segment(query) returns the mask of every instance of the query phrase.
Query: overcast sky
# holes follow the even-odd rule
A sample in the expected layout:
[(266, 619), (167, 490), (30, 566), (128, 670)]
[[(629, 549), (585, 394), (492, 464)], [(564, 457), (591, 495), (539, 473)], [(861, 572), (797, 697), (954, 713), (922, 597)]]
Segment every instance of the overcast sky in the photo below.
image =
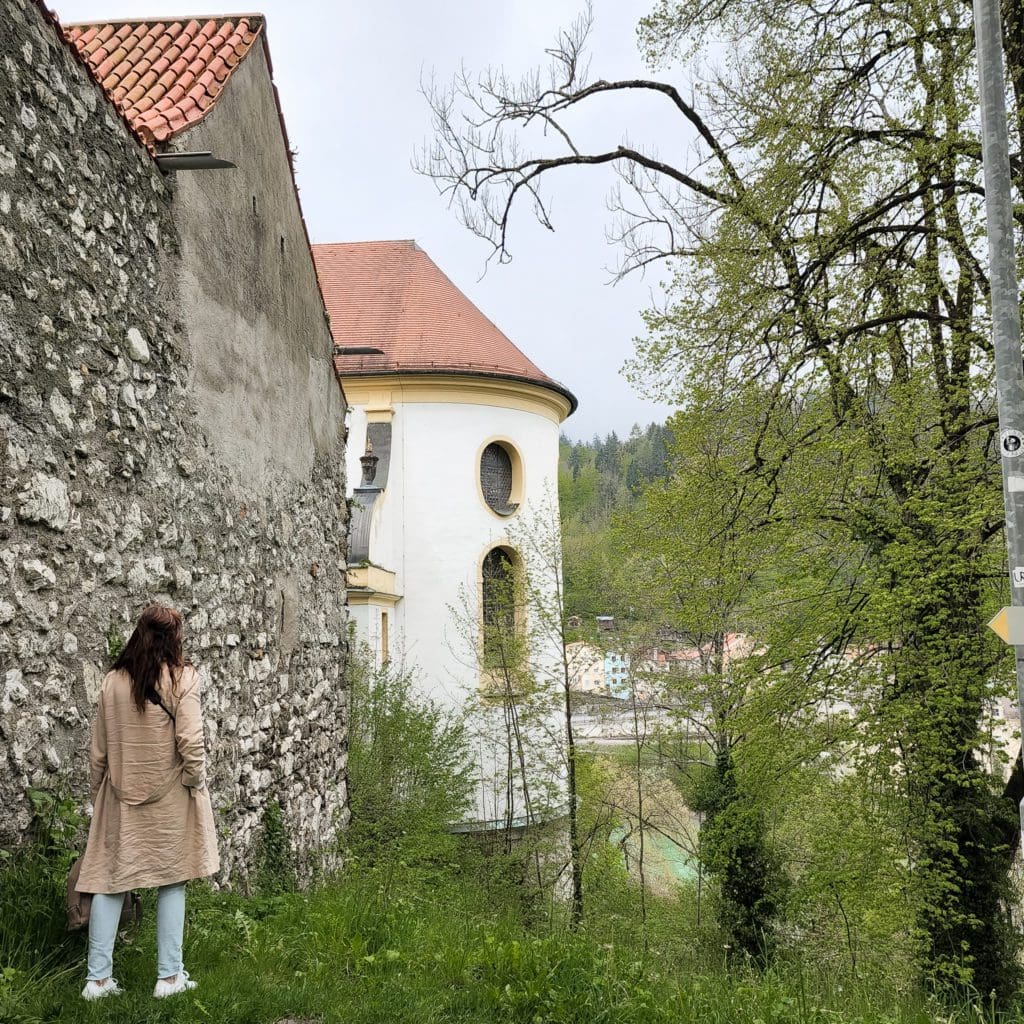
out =
[[(603, 169), (568, 170), (552, 187), (555, 234), (538, 227), (524, 205), (511, 233), (512, 264), (484, 266), (490, 247), (461, 226), (429, 181), (411, 170), (413, 152), (430, 133), (430, 112), (418, 89), (422, 72), (446, 81), (463, 63), (472, 70), (500, 64), (516, 75), (545, 61), (544, 50), (582, 9), (583, 0), (522, 0), (484, 5), (477, 0), (380, 0), (340, 3), (335, 0), (261, 0), (278, 89), (292, 145), (298, 150), (297, 171), (305, 217), (314, 242), (414, 238), (459, 287), (543, 370), (569, 387), (580, 399), (580, 408), (564, 427), (572, 438), (585, 438), (663, 419), (671, 410), (638, 397), (619, 373), (643, 327), (639, 314), (650, 303), (666, 273), (661, 267), (610, 285), (618, 254), (606, 241), (606, 198), (614, 177)], [(594, 0), (593, 77), (628, 77), (644, 72), (636, 47), (635, 24), (650, 8), (650, 0)], [(633, 141), (670, 138), (679, 128), (657, 96), (641, 103), (596, 105), (578, 127), (586, 140), (604, 148), (618, 144), (627, 131)], [(63, 21), (229, 13), (234, 3), (228, 0), (221, 11), (207, 3), (143, 0), (50, 0)]]

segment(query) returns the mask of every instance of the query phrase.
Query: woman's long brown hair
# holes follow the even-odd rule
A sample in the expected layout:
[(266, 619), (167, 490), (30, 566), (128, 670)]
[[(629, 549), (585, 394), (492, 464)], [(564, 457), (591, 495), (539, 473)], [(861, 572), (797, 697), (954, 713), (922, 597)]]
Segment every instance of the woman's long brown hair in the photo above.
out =
[(165, 664), (173, 674), (184, 665), (182, 642), (182, 617), (175, 609), (154, 602), (144, 609), (130, 638), (113, 665), (113, 670), (125, 670), (130, 677), (133, 702), (140, 713), (144, 711), (147, 701), (157, 704), (161, 703), (156, 686)]

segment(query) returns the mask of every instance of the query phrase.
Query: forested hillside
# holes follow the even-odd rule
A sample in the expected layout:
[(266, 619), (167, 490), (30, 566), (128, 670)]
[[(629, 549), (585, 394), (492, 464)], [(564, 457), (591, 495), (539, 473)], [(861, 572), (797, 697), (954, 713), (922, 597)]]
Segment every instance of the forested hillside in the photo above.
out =
[(645, 486), (666, 476), (671, 435), (667, 426), (651, 423), (645, 429), (635, 424), (628, 438), (621, 440), (613, 430), (603, 439), (596, 435), (590, 442), (574, 442), (563, 433), (560, 446), (559, 490), (563, 530), (563, 554), (567, 613), (583, 617), (608, 614), (621, 618), (630, 618), (629, 599), (617, 583), (619, 567), (613, 548), (612, 528), (613, 516), (628, 513)]

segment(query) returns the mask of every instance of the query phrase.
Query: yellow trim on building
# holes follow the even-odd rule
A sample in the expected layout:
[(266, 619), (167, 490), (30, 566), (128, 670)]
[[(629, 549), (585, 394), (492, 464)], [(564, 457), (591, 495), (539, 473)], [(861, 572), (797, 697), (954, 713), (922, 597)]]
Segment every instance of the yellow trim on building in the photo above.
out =
[(386, 608), (394, 607), (401, 599), (401, 595), (348, 589), (347, 594), (347, 603), (351, 606), (366, 606)]
[(402, 596), (396, 592), (396, 573), (371, 565), (349, 567), (346, 572), (347, 588), (347, 600), (350, 605), (368, 605), (376, 607), (394, 607)]
[(344, 391), (350, 405), (366, 407), (367, 418), (393, 410), (396, 403), (418, 403), (471, 404), (520, 410), (541, 415), (559, 425), (568, 417), (571, 407), (568, 399), (556, 392), (539, 385), (504, 379), (442, 374), (389, 374), (377, 376), (341, 377)]
[(374, 565), (350, 566), (346, 573), (348, 587), (372, 590), (378, 592), (395, 593), (397, 589), (395, 573)]

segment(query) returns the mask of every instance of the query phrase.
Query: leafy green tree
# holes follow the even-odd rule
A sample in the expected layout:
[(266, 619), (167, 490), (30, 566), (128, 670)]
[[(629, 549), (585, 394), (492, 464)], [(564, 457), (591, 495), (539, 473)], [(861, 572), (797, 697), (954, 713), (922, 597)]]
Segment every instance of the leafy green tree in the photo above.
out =
[[(611, 521), (613, 515), (630, 507), (647, 483), (665, 476), (667, 471), (663, 427), (653, 423), (644, 430), (635, 427), (627, 441), (597, 440), (592, 443), (562, 441), (559, 492), (563, 539), (565, 594), (568, 614), (591, 620), (594, 616), (608, 614), (623, 622), (631, 619), (630, 601), (625, 599), (618, 578), (620, 574), (619, 557), (612, 540)], [(602, 454), (609, 446), (618, 446), (616, 457), (610, 461)]]
[[(577, 755), (570, 690), (582, 666), (571, 646), (562, 576), (562, 548), (557, 508), (553, 502), (542, 502), (507, 523), (504, 542), (485, 557), (481, 600), (464, 590), (460, 606), (452, 609), (459, 650), (470, 654), (470, 668), (481, 677), (480, 697), (470, 696), (467, 717), (475, 746), (495, 768), (494, 786), (498, 805), (504, 809), (503, 853), (530, 862), (537, 895), (547, 895), (563, 875), (568, 880), (571, 926), (578, 927), (584, 916), (583, 864), (584, 842), (580, 832), (576, 774)], [(555, 836), (544, 833), (544, 823), (557, 823)], [(556, 831), (564, 824), (567, 835), (560, 840)], [(524, 822), (536, 826), (522, 835)]]
[(745, 435), (751, 421), (739, 402), (725, 413), (681, 412), (672, 422), (676, 442), (669, 479), (648, 488), (631, 513), (618, 516), (616, 534), (621, 559), (628, 562), (634, 600), (646, 622), (685, 642), (691, 658), (663, 681), (664, 699), (677, 718), (677, 728), (700, 740), (699, 755), (689, 743), (680, 746), (684, 760), (678, 765), (692, 808), (705, 816), (701, 832), (700, 858), (719, 885), (718, 921), (730, 937), (730, 951), (764, 964), (771, 955), (777, 918), (781, 908), (782, 874), (768, 835), (766, 811), (774, 793), (762, 783), (765, 752), (776, 743), (779, 724), (789, 718), (804, 694), (803, 686), (772, 687), (761, 655), (743, 634), (749, 622), (766, 618), (759, 610), (775, 596), (767, 570), (784, 559), (784, 533), (764, 524), (769, 499), (762, 489), (748, 486)]
[(572, 479), (573, 483), (577, 482), (582, 466), (582, 447), (578, 442), (572, 446), (569, 453), (568, 464), (572, 474)]
[[(761, 394), (745, 437), (750, 484), (768, 496), (764, 520), (813, 536), (834, 553), (832, 600), (843, 609), (818, 636), (819, 649), (837, 656), (855, 642), (875, 655), (875, 683), (856, 695), (877, 785), (899, 787), (908, 807), (904, 835), (921, 965), (931, 982), (948, 990), (968, 985), (1006, 1001), (1016, 986), (1018, 937), (1009, 920), (1009, 872), (1016, 814), (979, 758), (979, 723), (1000, 653), (983, 629), (1004, 581), (998, 460), (992, 446), (996, 422), (980, 210), (981, 183), (970, 6), (955, 1), (911, 0), (901, 4), (759, 3), (744, 0), (692, 5), (662, 0), (641, 26), (641, 45), (654, 68), (681, 62), (695, 73), (721, 44), (740, 58), (688, 98), (668, 80), (586, 80), (586, 18), (561, 35), (552, 51), (552, 75), (513, 81), (496, 72), (433, 95), (438, 140), (423, 164), (454, 197), (468, 226), (491, 240), (501, 260), (514, 205), (527, 196), (543, 224), (551, 226), (543, 183), (565, 166), (616, 166), (635, 204), (622, 203), (624, 270), (671, 256), (674, 275), (669, 308), (651, 314), (635, 372), (694, 409), (722, 409), (755, 381)], [(573, 137), (572, 111), (619, 93), (666, 103), (695, 141), (690, 163), (672, 163), (628, 141), (591, 151)], [(541, 121), (551, 152), (534, 152), (539, 136), (518, 129)], [(457, 116), (459, 96), (478, 104), (472, 119)], [(1020, 39), (1020, 23), (1006, 25), (1009, 38)]]
[(748, 794), (742, 793), (737, 783), (735, 770), (728, 752), (722, 752), (716, 758), (714, 767), (703, 775), (691, 795), (692, 809), (706, 816), (701, 831), (701, 858), (720, 885), (719, 922), (735, 944), (729, 952), (744, 954), (760, 964), (766, 962), (774, 944), (773, 925), (778, 914), (782, 887), (780, 870), (770, 848), (764, 809)]
[(643, 481), (637, 460), (632, 460), (629, 464), (626, 472), (625, 479), (626, 486), (631, 495), (635, 497), (639, 495), (643, 488)]

